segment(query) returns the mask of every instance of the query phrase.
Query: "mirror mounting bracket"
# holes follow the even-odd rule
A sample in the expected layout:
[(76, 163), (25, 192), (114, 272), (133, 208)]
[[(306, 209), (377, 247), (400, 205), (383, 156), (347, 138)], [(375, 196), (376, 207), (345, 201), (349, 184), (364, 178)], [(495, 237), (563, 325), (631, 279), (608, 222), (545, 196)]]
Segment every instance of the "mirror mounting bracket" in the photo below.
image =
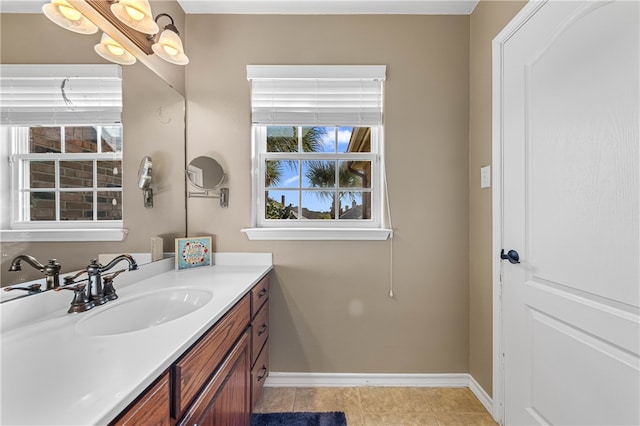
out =
[(151, 188), (152, 174), (152, 160), (150, 156), (145, 156), (142, 160), (139, 167), (138, 174), (138, 186), (143, 192), (143, 199), (145, 208), (153, 208), (153, 192)]
[(220, 199), (220, 206), (224, 208), (228, 207), (229, 192), (229, 188), (220, 188), (218, 193), (216, 191), (224, 181), (226, 176), (222, 167), (215, 159), (207, 156), (199, 156), (188, 163), (185, 173), (188, 183), (202, 192), (195, 192), (187, 191), (187, 198), (216, 198)]
[(153, 208), (153, 192), (151, 188), (146, 188), (148, 189), (143, 189), (143, 193), (144, 207), (147, 208)]
[(202, 192), (192, 192), (188, 191), (187, 194), (188, 198), (209, 198), (220, 199), (220, 206), (224, 208), (228, 208), (229, 196), (229, 188), (221, 188), (218, 194), (212, 193), (212, 190), (205, 190)]

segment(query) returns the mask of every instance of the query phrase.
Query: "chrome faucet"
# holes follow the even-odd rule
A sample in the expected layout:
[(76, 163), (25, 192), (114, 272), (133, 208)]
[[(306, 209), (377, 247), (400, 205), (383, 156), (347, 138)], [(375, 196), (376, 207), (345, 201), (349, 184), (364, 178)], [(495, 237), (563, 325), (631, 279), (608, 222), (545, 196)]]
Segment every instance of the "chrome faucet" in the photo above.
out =
[(23, 261), (44, 274), (46, 278), (46, 289), (54, 289), (59, 287), (59, 275), (61, 268), (61, 266), (56, 259), (50, 259), (46, 265), (42, 265), (39, 261), (32, 256), (28, 255), (19, 255), (12, 260), (9, 271), (21, 271), (22, 267), (21, 262)]
[(68, 312), (80, 312), (88, 310), (95, 306), (103, 304), (118, 297), (112, 284), (114, 277), (126, 270), (120, 270), (113, 273), (108, 277), (102, 277), (102, 274), (108, 271), (121, 261), (126, 260), (129, 264), (128, 270), (137, 270), (138, 266), (132, 256), (127, 254), (123, 254), (116, 257), (104, 266), (98, 263), (96, 259), (92, 259), (90, 263), (86, 268), (75, 275), (70, 277), (65, 277), (65, 285), (73, 284), (78, 277), (86, 272), (87, 275), (86, 284), (77, 284), (74, 286), (60, 288), (63, 289), (69, 289), (75, 292), (73, 301)]

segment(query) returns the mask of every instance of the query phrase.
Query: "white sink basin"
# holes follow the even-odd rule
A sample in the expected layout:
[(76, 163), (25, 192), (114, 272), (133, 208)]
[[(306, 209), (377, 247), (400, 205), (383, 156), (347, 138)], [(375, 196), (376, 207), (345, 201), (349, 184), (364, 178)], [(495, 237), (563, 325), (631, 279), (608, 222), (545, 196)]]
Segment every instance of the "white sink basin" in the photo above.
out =
[(76, 329), (78, 333), (91, 336), (105, 336), (126, 333), (151, 328), (178, 319), (203, 307), (213, 298), (213, 293), (207, 289), (179, 288), (175, 289), (168, 289), (145, 293), (125, 300), (121, 299), (96, 308), (76, 324)]

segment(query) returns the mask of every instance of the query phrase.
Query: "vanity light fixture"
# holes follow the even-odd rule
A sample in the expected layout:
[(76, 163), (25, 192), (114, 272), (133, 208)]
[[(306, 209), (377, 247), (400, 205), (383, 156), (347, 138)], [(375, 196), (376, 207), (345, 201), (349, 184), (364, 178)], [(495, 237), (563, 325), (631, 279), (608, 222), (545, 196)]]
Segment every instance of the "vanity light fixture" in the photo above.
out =
[(149, 38), (154, 41), (157, 36), (157, 41), (151, 46), (154, 53), (165, 61), (178, 65), (184, 65), (188, 64), (189, 60), (185, 54), (182, 42), (179, 36), (179, 32), (172, 17), (164, 12), (156, 16), (155, 21), (157, 24), (158, 19), (164, 16), (169, 18), (171, 22), (162, 28), (163, 30), (158, 37), (158, 34)]
[(65, 0), (51, 0), (50, 3), (43, 5), (42, 10), (45, 15), (53, 22), (61, 27), (76, 33), (85, 34), (93, 34), (98, 31), (98, 27), (70, 4)]
[(108, 61), (122, 65), (130, 65), (136, 63), (136, 58), (111, 37), (103, 32), (100, 43), (95, 45), (94, 48), (97, 54)]
[(117, 19), (129, 27), (143, 33), (152, 35), (159, 32), (159, 28), (156, 22), (153, 18), (150, 5), (148, 0), (121, 0), (112, 3), (110, 9)]
[[(179, 36), (179, 32), (172, 17), (165, 13), (160, 13), (153, 19), (149, 0), (84, 0), (89, 5), (112, 25), (114, 29), (124, 36), (145, 54), (150, 55), (154, 53), (163, 60), (176, 65), (187, 65), (189, 60), (184, 51), (183, 44)], [(66, 0), (53, 0), (42, 8), (45, 15), (55, 23), (65, 28), (78, 33), (92, 34), (98, 32), (98, 27)], [(136, 57), (121, 44), (108, 35), (103, 34), (100, 44), (95, 46), (95, 51), (106, 60), (123, 65), (129, 65), (136, 62)], [(162, 32), (157, 22), (162, 17), (169, 17), (170, 23), (162, 27)]]

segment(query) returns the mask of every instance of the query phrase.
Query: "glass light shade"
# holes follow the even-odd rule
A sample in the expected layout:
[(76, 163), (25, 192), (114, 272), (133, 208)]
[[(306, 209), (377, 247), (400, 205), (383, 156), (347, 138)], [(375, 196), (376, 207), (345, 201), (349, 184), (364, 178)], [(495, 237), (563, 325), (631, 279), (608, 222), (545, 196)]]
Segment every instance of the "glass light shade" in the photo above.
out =
[(186, 65), (189, 61), (188, 57), (184, 54), (184, 50), (182, 42), (178, 34), (170, 30), (165, 29), (161, 34), (157, 43), (152, 44), (152, 49), (154, 53), (166, 61), (178, 65)]
[(136, 63), (136, 58), (131, 54), (117, 42), (107, 34), (103, 33), (100, 43), (94, 46), (94, 50), (103, 58), (111, 62), (123, 65), (130, 65)]
[(77, 10), (65, 0), (51, 0), (50, 3), (43, 5), (42, 9), (44, 14), (53, 22), (61, 27), (76, 33), (85, 34), (93, 34), (98, 31), (98, 27), (85, 17)]
[(157, 34), (159, 31), (159, 27), (153, 18), (150, 5), (148, 0), (120, 0), (120, 1), (111, 5), (111, 11), (122, 23), (136, 30), (146, 34)]

